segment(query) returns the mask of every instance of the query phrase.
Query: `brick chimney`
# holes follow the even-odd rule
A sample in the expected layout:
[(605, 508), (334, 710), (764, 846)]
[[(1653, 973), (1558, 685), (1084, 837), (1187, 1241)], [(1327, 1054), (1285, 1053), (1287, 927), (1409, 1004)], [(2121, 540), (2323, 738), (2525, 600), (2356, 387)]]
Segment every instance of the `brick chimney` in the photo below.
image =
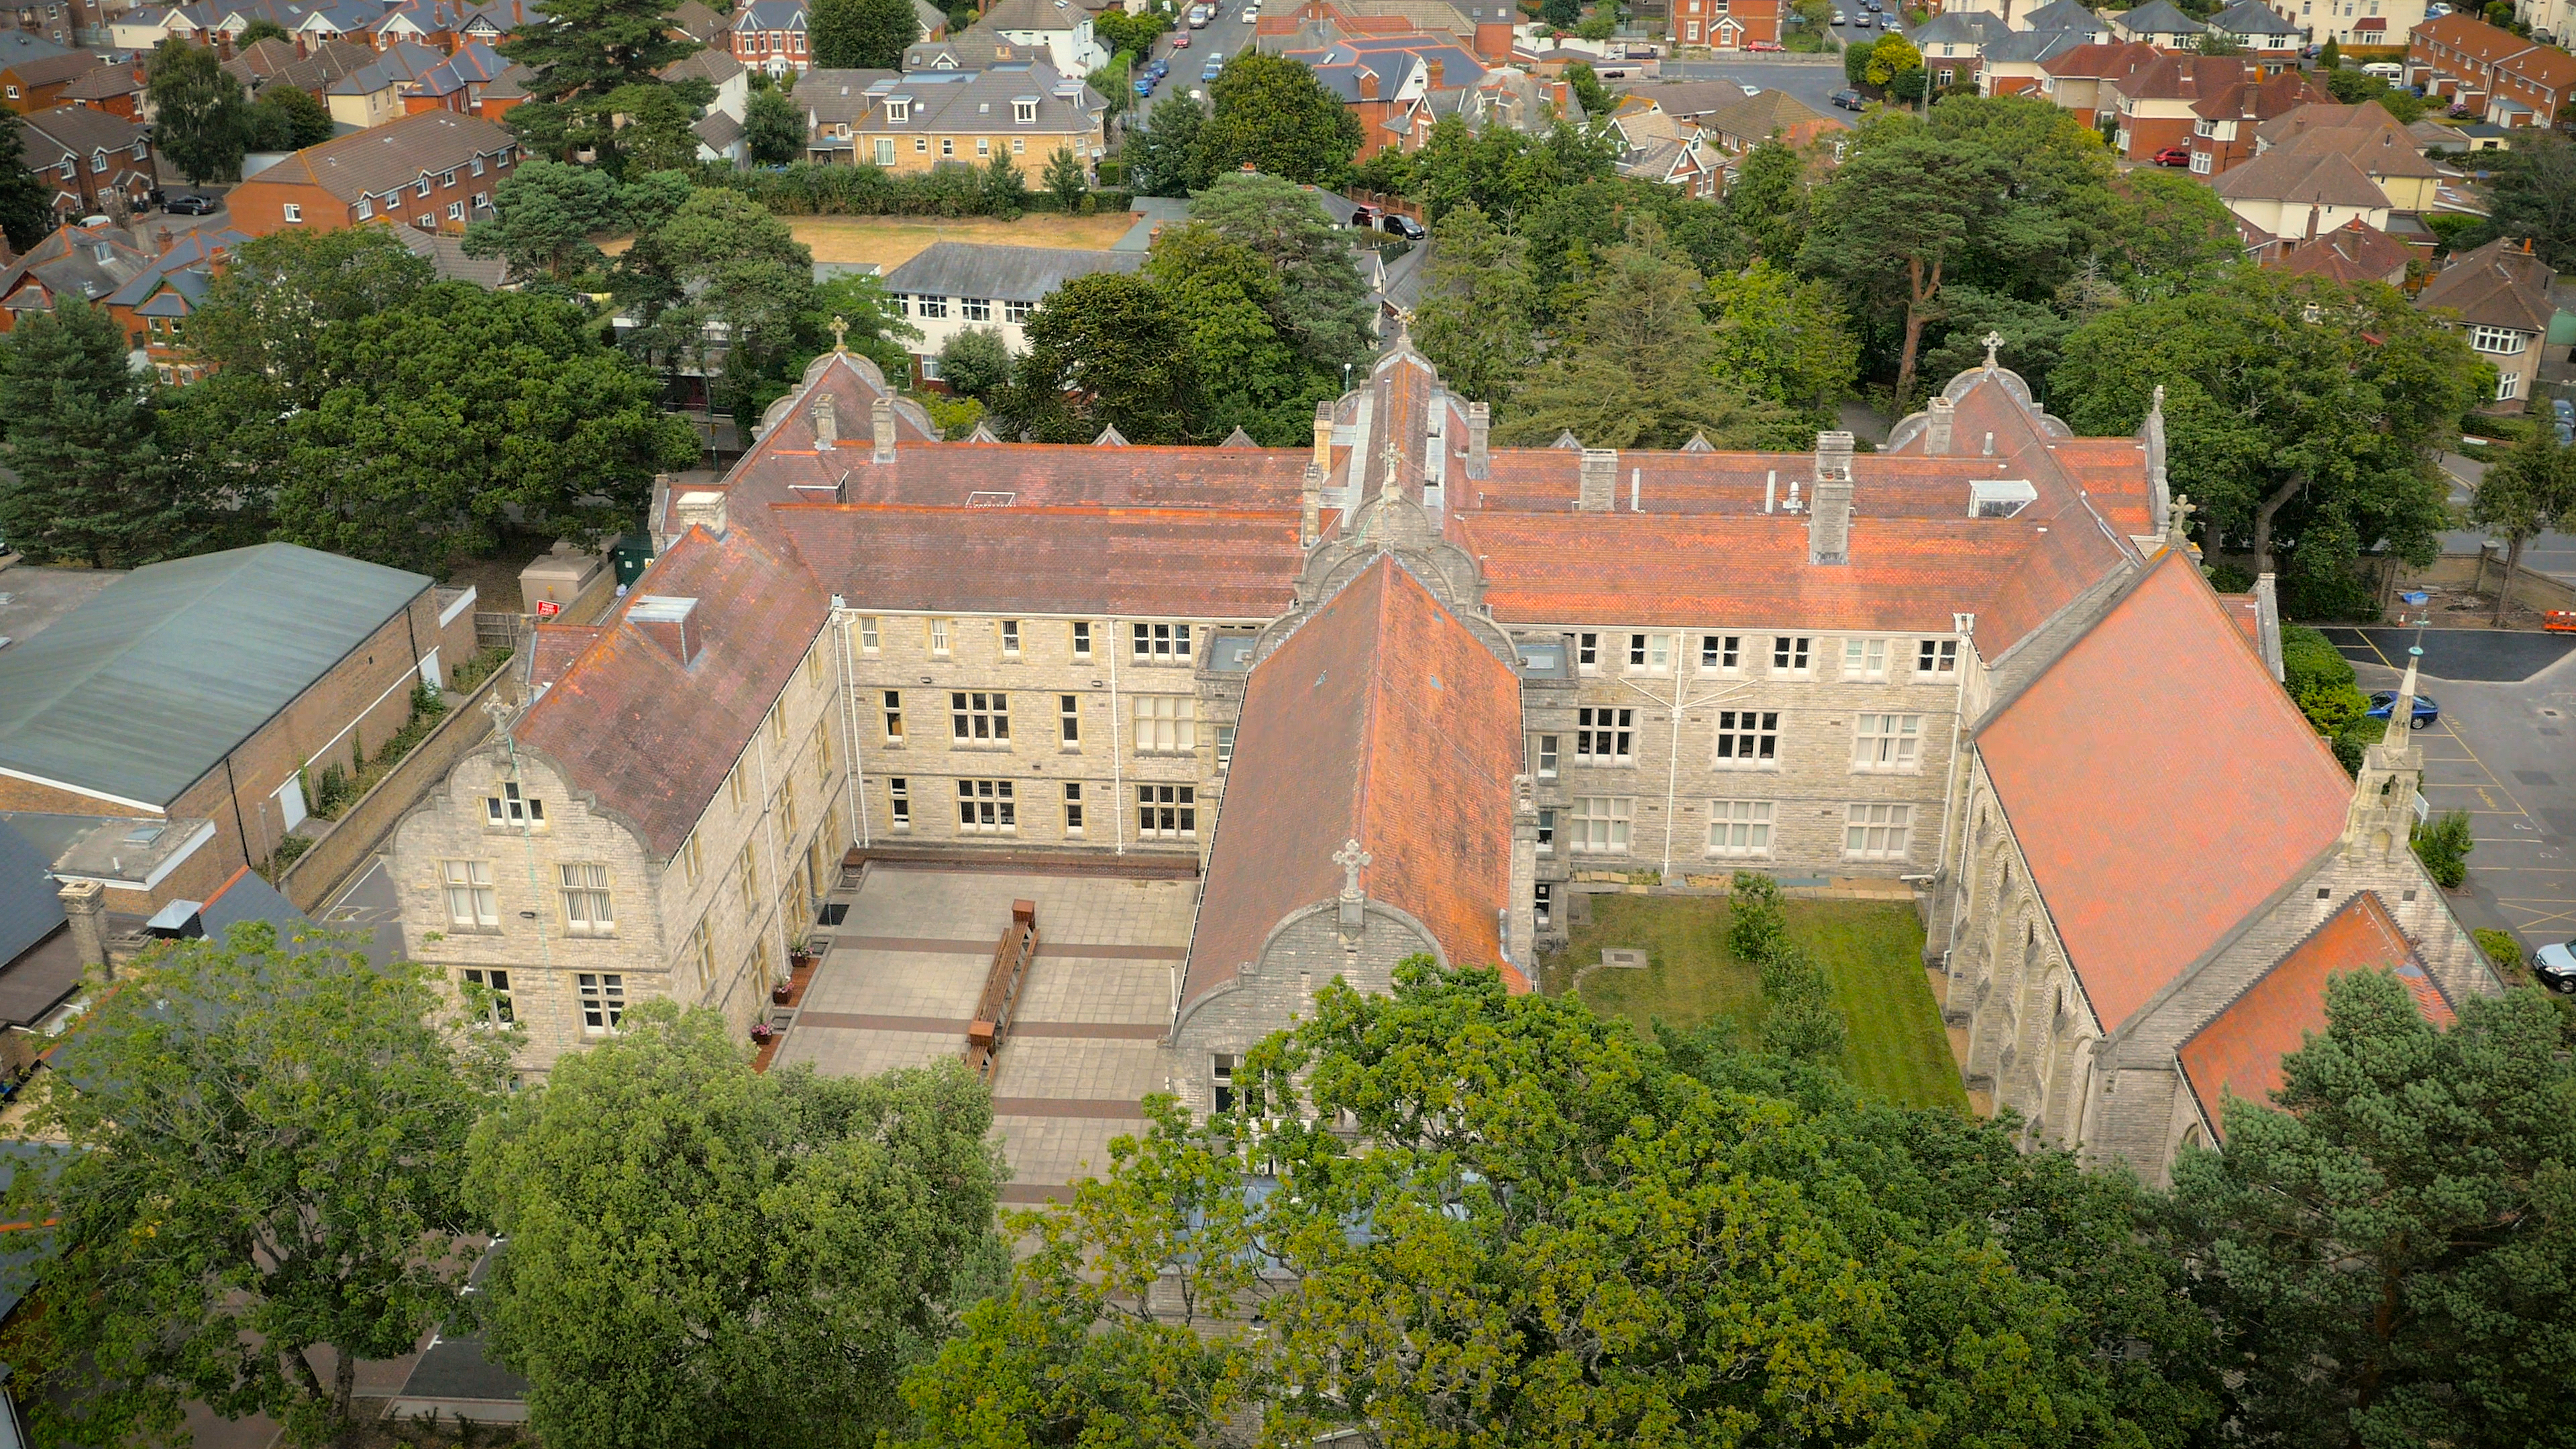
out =
[(1483, 478), (1489, 475), (1491, 409), (1488, 403), (1479, 401), (1470, 403), (1467, 408), (1468, 436), (1467, 471), (1470, 478)]
[(96, 967), (112, 980), (114, 972), (106, 951), (104, 885), (96, 880), (74, 880), (63, 883), (58, 891), (67, 919), (71, 938), (84, 968)]
[(871, 411), (873, 443), (872, 463), (889, 464), (895, 460), (896, 432), (893, 399), (889, 396), (880, 396), (873, 401)]
[(1955, 403), (1945, 396), (1936, 395), (1928, 402), (1925, 449), (1927, 456), (1946, 456), (1952, 447)]
[(818, 391), (812, 406), (812, 424), (816, 450), (826, 453), (837, 445), (838, 438), (836, 401), (829, 391)]
[(685, 667), (693, 663), (704, 646), (703, 627), (694, 617), (698, 602), (696, 598), (658, 595), (642, 595), (635, 598), (628, 607), (625, 619), (641, 633), (665, 649)]
[(1578, 511), (1595, 512), (1613, 512), (1615, 505), (1615, 490), (1619, 453), (1614, 449), (1587, 449), (1582, 450), (1579, 468), (1579, 482)]
[(1841, 431), (1818, 433), (1815, 454), (1815, 473), (1810, 500), (1810, 564), (1840, 564), (1848, 562), (1853, 481), (1852, 476), (1853, 434)]

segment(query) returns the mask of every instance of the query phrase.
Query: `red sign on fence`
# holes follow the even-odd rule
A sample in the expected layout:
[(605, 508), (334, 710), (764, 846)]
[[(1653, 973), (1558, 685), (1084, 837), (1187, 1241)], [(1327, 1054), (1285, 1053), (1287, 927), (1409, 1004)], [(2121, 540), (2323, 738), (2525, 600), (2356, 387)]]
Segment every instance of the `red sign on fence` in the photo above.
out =
[(535, 612), (538, 617), (552, 617), (558, 615), (562, 612), (562, 605), (556, 602), (548, 600), (540, 600), (535, 607)]

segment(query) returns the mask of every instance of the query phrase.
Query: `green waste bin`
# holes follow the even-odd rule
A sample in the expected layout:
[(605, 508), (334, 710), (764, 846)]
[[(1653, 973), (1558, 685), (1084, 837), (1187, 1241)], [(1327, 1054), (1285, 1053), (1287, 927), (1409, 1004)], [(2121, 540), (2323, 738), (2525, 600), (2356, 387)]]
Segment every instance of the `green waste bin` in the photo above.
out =
[(611, 547), (610, 553), (616, 584), (629, 587), (643, 574), (655, 558), (650, 538), (642, 533), (629, 533), (619, 538)]

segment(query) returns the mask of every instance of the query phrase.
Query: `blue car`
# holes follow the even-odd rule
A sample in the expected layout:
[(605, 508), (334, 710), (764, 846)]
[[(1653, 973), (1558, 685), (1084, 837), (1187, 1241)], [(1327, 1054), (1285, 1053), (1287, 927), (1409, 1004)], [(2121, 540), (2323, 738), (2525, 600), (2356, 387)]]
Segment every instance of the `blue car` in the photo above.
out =
[(1141, 99), (1151, 95), (1155, 87), (1155, 78), (1149, 75), (1134, 80), (1133, 87), (1135, 95)]
[[(2439, 719), (2440, 707), (2432, 698), (2419, 694), (2413, 698), (2413, 717), (2410, 729), (2423, 729)], [(2367, 712), (2369, 717), (2384, 720), (2390, 719), (2396, 698), (2392, 691), (2379, 691), (2370, 695), (2370, 707)]]
[(1211, 59), (1202, 69), (1202, 82), (1212, 82), (1219, 78), (1223, 68), (1223, 62)]

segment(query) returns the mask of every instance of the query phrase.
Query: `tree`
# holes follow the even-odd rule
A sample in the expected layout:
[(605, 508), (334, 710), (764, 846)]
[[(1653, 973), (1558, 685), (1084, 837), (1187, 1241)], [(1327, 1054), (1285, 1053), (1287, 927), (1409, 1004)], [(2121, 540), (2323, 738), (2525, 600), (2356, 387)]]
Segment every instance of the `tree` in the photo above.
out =
[(264, 39), (274, 39), (292, 43), (293, 35), (285, 26), (273, 19), (260, 18), (250, 21), (234, 39), (233, 44), (236, 52), (246, 49)]
[(1136, 194), (1182, 199), (1207, 186), (1212, 176), (1200, 144), (1209, 116), (1202, 104), (1184, 95), (1175, 95), (1154, 105), (1141, 129), (1131, 132), (1124, 146), (1130, 181)]
[(2460, 414), (2492, 390), (2491, 373), (2454, 330), (2415, 309), (2393, 288), (2241, 268), (2198, 294), (2112, 310), (2072, 334), (2051, 380), (2051, 408), (2084, 437), (2127, 434), (2141, 422), (2157, 385), (2166, 387), (2165, 421), (2172, 486), (2198, 501), (2213, 552), (2227, 539), (2247, 539), (2262, 571), (2275, 570), (2277, 551), (2291, 556), (2282, 572), (2297, 613), (2332, 613), (2348, 604), (2350, 565), (2361, 549), (2382, 545), (2400, 557), (2429, 564), (2447, 521), (2447, 484), (2433, 457), (2454, 436)]
[(1131, 15), (1122, 10), (1111, 9), (1094, 16), (1094, 32), (1112, 54), (1123, 53), (1142, 58), (1149, 55), (1154, 41), (1173, 28), (1173, 18), (1160, 10), (1150, 9)]
[(1800, 270), (1837, 276), (1880, 305), (1902, 309), (1902, 340), (1894, 388), (1899, 407), (1910, 399), (1924, 326), (1938, 317), (1946, 271), (1964, 251), (1973, 220), (2001, 188), (1998, 164), (1980, 152), (1947, 143), (1903, 122), (1880, 119), (1863, 128), (1863, 138), (1819, 194), (1800, 258)]
[(940, 376), (956, 394), (982, 401), (1010, 384), (1014, 362), (1006, 344), (995, 329), (969, 327), (951, 336), (938, 352)]
[(833, 68), (901, 69), (904, 50), (921, 37), (921, 23), (909, 0), (818, 0), (810, 14), (810, 39), (814, 65)]
[[(324, 232), (285, 230), (244, 244), (210, 285), (207, 297), (189, 320), (189, 344), (228, 384), (264, 392), (267, 401), (248, 405), (247, 412), (270, 419), (314, 406), (334, 380), (326, 371), (320, 344), (333, 330), (401, 307), (436, 279), (434, 268), (383, 228), (363, 227)], [(212, 377), (179, 393), (183, 408), (216, 379)]]
[(1190, 218), (1253, 254), (1277, 279), (1276, 297), (1266, 307), (1278, 329), (1313, 367), (1336, 376), (1344, 364), (1361, 364), (1374, 348), (1372, 302), (1358, 269), (1352, 231), (1334, 224), (1314, 195), (1278, 177), (1228, 173), (1193, 199)]
[(1428, 260), (1421, 301), (1409, 325), (1413, 341), (1438, 369), (1448, 389), (1471, 400), (1501, 405), (1532, 358), (1536, 287), (1526, 260), (1526, 243), (1495, 228), (1472, 202), (1451, 213), (1442, 228), (1440, 245)]
[(1592, 67), (1587, 62), (1575, 61), (1566, 66), (1564, 77), (1573, 96), (1588, 118), (1606, 117), (1616, 106), (1617, 100), (1599, 80)]
[(1040, 303), (1025, 326), (1029, 349), (1021, 364), (1018, 384), (994, 407), (1015, 429), (1047, 442), (1088, 442), (1107, 426), (1133, 443), (1160, 444), (1181, 441), (1198, 411), (1196, 376), (1186, 363), (1187, 338), (1160, 289), (1148, 279), (1116, 273), (1098, 273), (1071, 280)]
[(1831, 426), (1837, 405), (1851, 390), (1857, 374), (1857, 351), (1843, 310), (1828, 283), (1802, 280), (1759, 259), (1740, 273), (1718, 275), (1707, 282), (1702, 307), (1713, 327), (1712, 373), (1751, 397), (1779, 404), (1818, 426)]
[(1198, 136), (1199, 164), (1210, 176), (1235, 171), (1245, 163), (1270, 176), (1297, 183), (1335, 185), (1347, 172), (1363, 138), (1359, 119), (1302, 64), (1282, 56), (1248, 52), (1232, 58), (1210, 88), (1213, 113)]
[(2466, 513), (2467, 521), (2506, 539), (2505, 575), (2498, 591), (2493, 623), (2501, 629), (2518, 570), (2519, 558), (2530, 539), (2576, 518), (2576, 448), (2561, 445), (2549, 431), (2536, 428), (2484, 471)]
[(2197, 53), (2203, 56), (2224, 57), (2242, 54), (2241, 48), (2235, 36), (2215, 26), (2210, 26), (2202, 31), (2197, 38), (2195, 45)]
[(2428, 107), (2428, 102), (2411, 91), (2397, 88), (2378, 77), (2359, 71), (2330, 70), (2320, 72), (2324, 88), (2339, 102), (2345, 104), (2376, 103), (2401, 125), (2408, 125), (2421, 118)]
[(1873, 85), (1886, 86), (1903, 72), (1922, 69), (1923, 56), (1910, 40), (1900, 34), (1888, 34), (1880, 37), (1869, 49), (1863, 77)]
[(1581, 15), (1579, 0), (1541, 0), (1540, 16), (1548, 24), (1560, 30), (1570, 30), (1580, 23)]
[(2177, 1162), (2168, 1248), (2190, 1267), (2193, 1295), (2223, 1328), (2216, 1364), (2237, 1377), (2230, 1438), (2250, 1445), (2561, 1443), (2576, 1398), (2559, 1378), (2528, 1372), (2530, 1348), (2576, 1333), (2576, 1238), (2568, 1213), (2569, 1169), (2576, 1161), (2576, 1122), (2561, 1106), (2576, 1089), (2556, 1012), (2537, 987), (2459, 1001), (2449, 1030), (2427, 1023), (2407, 987), (2384, 972), (2352, 971), (2328, 982), (2325, 1031), (2285, 1058), (2274, 1102), (2227, 1101), (2224, 1154), (2187, 1149)]
[(124, 567), (191, 552), (220, 515), (197, 506), (158, 438), (150, 377), (128, 365), (129, 342), (108, 312), (69, 292), (59, 295), (54, 310), (26, 312), (0, 355), (0, 417), (5, 417), (7, 472), (0, 475), (0, 537), (31, 557)]
[(1052, 154), (1042, 174), (1041, 185), (1054, 199), (1061, 214), (1077, 215), (1087, 208), (1089, 183), (1085, 165), (1069, 146), (1059, 146)]
[(1719, 448), (1794, 447), (1812, 439), (1800, 420), (1780, 405), (1750, 397), (1741, 387), (1718, 379), (1716, 341), (1697, 305), (1704, 289), (1700, 276), (1670, 256), (1653, 224), (1640, 222), (1630, 241), (1607, 253), (1589, 298), (1555, 348), (1514, 392), (1510, 420), (1494, 429), (1496, 444), (1544, 446), (1566, 431), (1591, 447), (1675, 449), (1698, 432)]
[(985, 214), (1004, 221), (1016, 220), (1024, 211), (1028, 193), (1025, 177), (1007, 153), (997, 150), (991, 158), (980, 179), (980, 192)]
[(194, 184), (237, 179), (250, 123), (241, 83), (223, 69), (215, 51), (172, 38), (158, 44), (147, 65), (147, 98), (156, 111), (155, 142), (158, 150)]
[(2243, 258), (2233, 215), (2210, 187), (2193, 178), (2159, 168), (2137, 168), (2121, 175), (2113, 182), (2103, 255), (2121, 292), (2134, 299), (2153, 299), (2195, 290), (2220, 271)]
[(260, 150), (293, 151), (320, 144), (332, 137), (336, 128), (327, 108), (309, 92), (293, 84), (273, 84), (266, 89), (247, 109), (245, 135), (248, 144)]
[(531, 157), (498, 182), (493, 189), (494, 216), (471, 224), (462, 245), (469, 256), (502, 259), (515, 280), (543, 276), (562, 283), (605, 265), (605, 258), (590, 237), (623, 229), (628, 223), (628, 191), (604, 170)]
[(812, 307), (802, 322), (805, 342), (781, 376), (801, 378), (812, 358), (833, 344), (832, 327), (837, 320), (845, 329), (846, 344), (851, 352), (870, 357), (891, 377), (905, 376), (912, 363), (912, 352), (904, 343), (921, 339), (921, 331), (906, 320), (901, 305), (885, 291), (880, 277), (845, 275), (814, 286)]
[(0, 234), (5, 234), (8, 243), (22, 253), (35, 246), (54, 229), (52, 202), (55, 190), (25, 165), (20, 118), (15, 111), (0, 112)]
[(990, 1227), (1004, 1167), (986, 1139), (993, 1118), (988, 1090), (953, 1060), (861, 1079), (750, 1070), (749, 1054), (715, 1013), (653, 1002), (630, 1009), (619, 1032), (559, 1062), (543, 1088), (514, 1095), (473, 1133), (466, 1187), (508, 1246), (485, 1285), (491, 1352), (528, 1379), (531, 1422), (547, 1443), (568, 1449), (625, 1444), (831, 1446), (872, 1443), (879, 1428), (894, 1427), (897, 1376), (941, 1336), (952, 1297), (1002, 1251)]
[(552, 0), (541, 12), (532, 12), (513, 38), (499, 47), (505, 57), (536, 72), (528, 90), (538, 101), (555, 102), (576, 95), (604, 97), (626, 84), (653, 83), (656, 73), (701, 47), (666, 19), (667, 0)]
[(805, 148), (806, 112), (785, 94), (772, 88), (753, 93), (745, 109), (744, 130), (748, 155), (755, 164), (776, 165), (799, 160)]
[(1756, 258), (1767, 258), (1784, 267), (1796, 260), (1807, 224), (1807, 186), (1805, 162), (1776, 136), (1758, 143), (1743, 156), (1735, 179), (1727, 188), (1722, 202), (1726, 218), (1745, 239)]
[[(1603, 128), (1579, 128), (1561, 120), (1537, 136), (1505, 126), (1472, 131), (1463, 119), (1453, 115), (1436, 122), (1425, 145), (1412, 159), (1409, 175), (1394, 187), (1423, 205), (1430, 224), (1439, 228), (1453, 209), (1473, 204), (1505, 231), (1519, 231), (1524, 220), (1569, 188), (1613, 175), (1619, 144), (1615, 134)], [(1400, 152), (1383, 151), (1372, 162), (1406, 160)]]
[(589, 144), (601, 147), (601, 164), (616, 175), (630, 179), (649, 172), (690, 170), (696, 165), (699, 140), (693, 128), (696, 117), (675, 88), (656, 80), (624, 84), (603, 98), (579, 107), (590, 122)]
[(2317, 57), (2317, 69), (2331, 76), (2340, 70), (2343, 57), (2339, 44), (2335, 39), (2330, 37), (2323, 45)]
[(452, 1018), (435, 974), (410, 962), (375, 962), (328, 934), (282, 941), (267, 923), (241, 923), (223, 938), (177, 942), (128, 966), (59, 1046), (29, 1128), (70, 1145), (57, 1173), (19, 1172), (8, 1193), (13, 1222), (50, 1223), (56, 1249), (34, 1261), (36, 1313), (11, 1349), (37, 1442), (123, 1443), (136, 1432), (173, 1433), (191, 1397), (229, 1418), (266, 1413), (308, 1446), (350, 1430), (356, 1363), (410, 1353), (426, 1327), (451, 1309), (470, 1259), (458, 1239), (482, 1227), (458, 1193), (468, 1129), (503, 1084), (506, 1042)]
[(754, 417), (789, 385), (788, 368), (805, 338), (804, 320), (815, 312), (811, 253), (782, 222), (751, 197), (731, 189), (682, 187), (686, 199), (659, 220), (644, 226), (611, 278), (619, 303), (644, 324), (626, 337), (630, 351), (660, 362), (705, 358), (709, 321), (722, 321), (726, 327), (720, 389), (735, 416)]
[(1224, 235), (1202, 220), (1159, 236), (1144, 271), (1156, 283), (1184, 337), (1187, 367), (1198, 380), (1192, 434), (1203, 440), (1222, 438), (1239, 426), (1266, 446), (1289, 446), (1310, 433), (1314, 404), (1339, 392), (1341, 382), (1335, 372), (1308, 361), (1275, 319), (1280, 316), (1287, 279), (1248, 247)]
[(2489, 226), (2482, 232), (2461, 237), (2453, 244), (2454, 250), (2468, 250), (2495, 236), (2530, 238), (2535, 250), (2555, 269), (2576, 269), (2576, 144), (2552, 130), (2535, 129), (2517, 134), (2514, 149), (2497, 159), (2498, 174), (2494, 189)]

